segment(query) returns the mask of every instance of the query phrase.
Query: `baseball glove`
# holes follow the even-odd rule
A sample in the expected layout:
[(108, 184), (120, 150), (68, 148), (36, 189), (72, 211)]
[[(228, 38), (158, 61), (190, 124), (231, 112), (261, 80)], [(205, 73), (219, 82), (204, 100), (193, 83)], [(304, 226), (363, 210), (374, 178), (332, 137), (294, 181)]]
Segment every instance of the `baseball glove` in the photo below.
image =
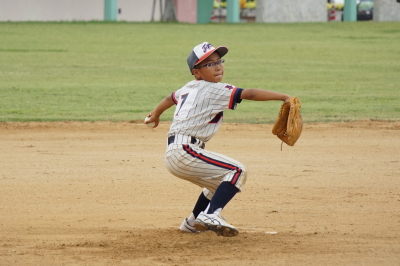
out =
[(303, 125), (302, 115), (301, 117), (300, 110), (301, 104), (299, 98), (295, 97), (291, 97), (289, 102), (282, 104), (278, 117), (273, 127), (272, 132), (275, 135), (289, 146), (293, 146), (299, 138), (301, 134)]

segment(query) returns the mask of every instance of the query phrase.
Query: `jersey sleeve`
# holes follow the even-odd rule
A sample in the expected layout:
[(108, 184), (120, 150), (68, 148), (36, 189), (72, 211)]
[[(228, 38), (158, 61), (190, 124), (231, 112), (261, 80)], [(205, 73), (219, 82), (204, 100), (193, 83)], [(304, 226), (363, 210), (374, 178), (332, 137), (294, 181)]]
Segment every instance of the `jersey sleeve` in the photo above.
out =
[(238, 103), (241, 103), (242, 99), (241, 98), (241, 94), (243, 90), (242, 88), (234, 87), (234, 89), (232, 91), (230, 100), (229, 105), (229, 109), (234, 110), (235, 110)]
[(225, 83), (219, 83), (214, 85), (215, 91), (213, 91), (213, 100), (214, 106), (213, 104), (214, 109), (218, 109), (222, 111), (228, 109), (235, 110), (237, 105), (237, 104), (241, 102), (241, 95), (242, 91), (244, 90), (233, 85)]
[(174, 91), (171, 95), (171, 98), (172, 100), (175, 104), (176, 106), (178, 103), (178, 101), (180, 93), (179, 90), (178, 91)]

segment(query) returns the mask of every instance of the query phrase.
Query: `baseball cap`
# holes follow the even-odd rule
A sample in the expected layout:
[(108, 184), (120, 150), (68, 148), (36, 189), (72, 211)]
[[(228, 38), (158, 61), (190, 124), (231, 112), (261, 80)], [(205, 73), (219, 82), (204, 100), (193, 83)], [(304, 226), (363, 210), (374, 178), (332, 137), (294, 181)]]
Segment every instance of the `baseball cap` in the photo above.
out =
[(228, 52), (228, 48), (224, 46), (213, 47), (210, 43), (206, 42), (204, 42), (194, 47), (187, 59), (187, 61), (191, 74), (195, 65), (199, 64), (203, 61), (210, 55), (214, 52), (217, 51), (220, 57), (223, 57)]

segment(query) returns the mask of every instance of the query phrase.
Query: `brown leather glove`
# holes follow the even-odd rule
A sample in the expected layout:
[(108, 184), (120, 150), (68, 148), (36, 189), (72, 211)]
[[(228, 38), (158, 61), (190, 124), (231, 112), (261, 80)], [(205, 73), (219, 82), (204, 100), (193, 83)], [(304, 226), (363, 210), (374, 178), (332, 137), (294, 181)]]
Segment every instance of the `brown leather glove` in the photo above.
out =
[(289, 102), (282, 104), (278, 117), (273, 127), (272, 132), (275, 135), (289, 146), (293, 146), (299, 138), (301, 134), (303, 125), (303, 121), (300, 112), (301, 104), (299, 98), (295, 97), (291, 97)]

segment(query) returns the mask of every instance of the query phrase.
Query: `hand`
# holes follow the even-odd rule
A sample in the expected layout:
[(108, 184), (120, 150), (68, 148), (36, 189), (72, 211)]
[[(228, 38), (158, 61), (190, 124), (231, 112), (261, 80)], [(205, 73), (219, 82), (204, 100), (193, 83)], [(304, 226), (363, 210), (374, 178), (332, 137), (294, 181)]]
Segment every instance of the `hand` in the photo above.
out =
[(284, 100), (284, 103), (290, 102), (290, 100), (291, 96), (287, 95), (286, 96)]
[(153, 112), (152, 112), (147, 115), (145, 120), (144, 123), (145, 124), (153, 123), (154, 121), (155, 125), (154, 124), (153, 128), (156, 128), (158, 125), (160, 121), (160, 120), (159, 116), (153, 114)]

